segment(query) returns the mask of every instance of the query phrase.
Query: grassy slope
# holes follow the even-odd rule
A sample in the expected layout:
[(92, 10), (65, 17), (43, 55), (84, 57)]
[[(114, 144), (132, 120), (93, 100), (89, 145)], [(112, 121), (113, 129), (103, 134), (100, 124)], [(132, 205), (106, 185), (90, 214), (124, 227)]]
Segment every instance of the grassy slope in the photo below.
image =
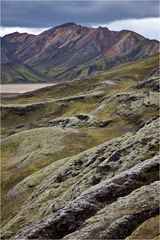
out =
[[(104, 96), (124, 92), (133, 91), (132, 87), (136, 82), (141, 80), (151, 72), (155, 68), (158, 66), (158, 56), (154, 56), (131, 64), (123, 64), (120, 68), (120, 66), (109, 71), (103, 72), (87, 80), (80, 80), (49, 87), (35, 91), (31, 93), (23, 94), (17, 97), (2, 99), (2, 104), (16, 104), (17, 108), (2, 108), (2, 136), (6, 136), (11, 133), (18, 132), (32, 128), (39, 127), (45, 127), (48, 125), (48, 121), (57, 117), (65, 117), (80, 113), (89, 113), (95, 110), (99, 105), (99, 103)], [(96, 114), (98, 118), (103, 119), (113, 117), (115, 108), (118, 104), (117, 100), (113, 100), (100, 112)], [(99, 91), (96, 87), (100, 87), (103, 82), (109, 79), (113, 79), (117, 84), (113, 86), (102, 86)], [(38, 104), (30, 107), (25, 107), (26, 104), (32, 104), (37, 103)], [(139, 94), (142, 90), (134, 90)], [(72, 96), (77, 98), (72, 100)], [(20, 107), (22, 103), (24, 107)], [(79, 98), (78, 96), (84, 96)]]
[[(120, 85), (113, 88), (115, 93), (123, 90), (127, 91), (130, 86), (146, 77), (153, 69), (159, 67), (159, 57), (160, 56), (156, 55), (151, 57), (145, 58), (143, 60), (139, 60), (131, 63), (123, 64), (110, 70), (97, 74), (85, 80), (80, 80), (67, 83), (63, 83), (56, 86), (51, 87), (38, 90), (31, 93), (23, 94), (19, 97), (7, 99), (2, 99), (2, 103), (18, 103), (16, 104), (25, 103), (30, 103), (49, 100), (54, 99), (64, 98), (79, 95), (85, 92), (95, 86), (96, 84), (108, 79), (114, 79), (119, 81)], [(110, 92), (109, 88), (105, 89), (106, 94)]]
[[(77, 154), (86, 149), (93, 146), (97, 142), (91, 137), (89, 137), (85, 131), (69, 130), (63, 130), (60, 128), (43, 128), (39, 129), (35, 129), (23, 132), (9, 137), (2, 141), (2, 180), (2, 196), (5, 197), (1, 199), (4, 203), (7, 199), (7, 204), (3, 205), (2, 210), (2, 221), (7, 218), (11, 218), (10, 214), (17, 206), (17, 201), (12, 198), (8, 199), (5, 194), (14, 186), (28, 176), (42, 168), (65, 157), (71, 156)], [(22, 200), (23, 202), (26, 196), (23, 196)]]
[(152, 218), (151, 218), (147, 221), (146, 221), (139, 226), (131, 235), (132, 236), (127, 237), (126, 240), (141, 239), (145, 239), (143, 238), (150, 239), (156, 239), (156, 238), (153, 237), (157, 236), (157, 239), (157, 240), (159, 239), (159, 216), (157, 216)]
[[(105, 96), (129, 91), (141, 95), (142, 89), (137, 90), (131, 87), (137, 82), (140, 81), (158, 66), (158, 56), (154, 56), (137, 62), (122, 65), (111, 70), (96, 75), (89, 79), (66, 83), (25, 94), (9, 99), (2, 99), (2, 103), (8, 107), (2, 107), (2, 136), (5, 137), (12, 133), (13, 135), (3, 140), (2, 145), (2, 157), (3, 179), (2, 191), (4, 192), (3, 221), (5, 222), (16, 214), (18, 204), (20, 207), (33, 191), (32, 187), (19, 198), (13, 197), (9, 198), (6, 194), (18, 183), (31, 174), (36, 172), (54, 161), (58, 162), (65, 157), (75, 155), (83, 151), (113, 138), (120, 136), (129, 131), (133, 132), (137, 129), (137, 125), (132, 121), (116, 115), (117, 100), (114, 100), (107, 104), (103, 110), (97, 113), (94, 113)], [(73, 129), (43, 128), (48, 126), (48, 121), (54, 118), (71, 116), (80, 113), (94, 114), (97, 118), (105, 120), (109, 118), (115, 118), (115, 121), (109, 127), (103, 128), (85, 128)], [(99, 91), (97, 90), (105, 80), (112, 80), (117, 85), (104, 87)], [(155, 115), (154, 109), (150, 109), (151, 115)], [(19, 134), (13, 134), (15, 130)], [(61, 144), (57, 143), (58, 138)], [(78, 96), (84, 96), (79, 99)], [(29, 107), (25, 104), (31, 104)], [(62, 145), (62, 150), (59, 146)], [(35, 105), (32, 103), (38, 103)]]
[(48, 80), (50, 80), (44, 75), (40, 74), (36, 71), (34, 70), (30, 67), (25, 64), (20, 63), (16, 62), (17, 63), (12, 63), (2, 64), (2, 72), (1, 79), (2, 83), (30, 83), (45, 82)]

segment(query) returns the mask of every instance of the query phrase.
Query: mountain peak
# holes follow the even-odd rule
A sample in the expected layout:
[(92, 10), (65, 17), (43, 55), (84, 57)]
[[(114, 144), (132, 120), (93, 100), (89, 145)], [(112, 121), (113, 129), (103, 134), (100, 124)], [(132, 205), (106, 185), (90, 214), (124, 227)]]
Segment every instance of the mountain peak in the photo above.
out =
[(18, 31), (11, 33), (4, 36), (3, 39), (8, 41), (11, 42), (22, 42), (27, 40), (30, 39), (34, 38), (35, 35), (26, 33), (27, 32), (22, 33), (18, 32)]
[(69, 22), (59, 25), (56, 26), (41, 33), (40, 35), (43, 35), (47, 33), (47, 34), (50, 33), (54, 32), (56, 30), (67, 28), (74, 27), (75, 26), (79, 27), (78, 26), (76, 23), (72, 22)]
[(29, 39), (30, 37), (30, 39), (34, 37), (35, 35), (24, 32), (25, 33), (21, 33), (17, 31), (16, 32), (10, 33), (4, 36), (3, 37), (4, 40), (11, 41), (11, 42), (14, 41), (20, 41), (18, 40), (22, 41), (26, 39)]
[(73, 26), (78, 26), (76, 23), (72, 22), (66, 22), (68, 23), (61, 24), (53, 28), (61, 28)]
[(78, 25), (76, 23), (72, 22), (66, 22), (68, 23), (64, 23), (63, 26), (69, 26)]
[(111, 31), (106, 27), (99, 26), (98, 28), (97, 26), (97, 29), (102, 30), (106, 30)]

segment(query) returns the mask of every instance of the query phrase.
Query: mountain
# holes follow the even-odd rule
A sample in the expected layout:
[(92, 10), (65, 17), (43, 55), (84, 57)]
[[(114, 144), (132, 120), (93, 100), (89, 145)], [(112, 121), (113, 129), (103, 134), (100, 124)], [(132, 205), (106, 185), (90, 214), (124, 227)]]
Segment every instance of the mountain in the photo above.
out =
[[(18, 61), (20, 65), (22, 63), (28, 65), (30, 69), (31, 69), (47, 76), (47, 81), (62, 80), (68, 80), (85, 77), (97, 71), (108, 69), (118, 64), (135, 60), (140, 59), (144, 57), (153, 55), (159, 53), (159, 42), (155, 40), (150, 40), (132, 31), (124, 30), (118, 32), (112, 31), (105, 27), (91, 28), (75, 24), (71, 22), (55, 27), (43, 32), (37, 36), (35, 35), (15, 33), (4, 36), (1, 40), (2, 42), (2, 62), (5, 64), (11, 62)], [(1, 82), (7, 82), (6, 78), (4, 77)], [(16, 79), (16, 72), (13, 78)]]
[(22, 44), (26, 44), (26, 43), (34, 38), (34, 35), (25, 33), (21, 33), (16, 32), (9, 34), (1, 38), (1, 59), (2, 63), (6, 63), (11, 61), (11, 57), (19, 48), (20, 47), (24, 45)]
[[(44, 82), (51, 79), (48, 78), (48, 77), (43, 74), (40, 73), (32, 68), (28, 65), (24, 63), (22, 63), (18, 61), (13, 61), (15, 62), (2, 63), (1, 66), (1, 73), (2, 83), (30, 83)], [(4, 81), (5, 78), (5, 82)]]
[(34, 91), (9, 97), (2, 96), (1, 105), (1, 170), (2, 175), (1, 188), (2, 220), (1, 239), (95, 239), (99, 240), (108, 239), (112, 240), (119, 239), (131, 240), (136, 239), (151, 239), (158, 240), (159, 230), (158, 208), (159, 204), (159, 159), (158, 155), (159, 149), (159, 84), (160, 80), (159, 73), (159, 54), (142, 59), (122, 64), (106, 71), (101, 72), (84, 80), (70, 81), (61, 83)]

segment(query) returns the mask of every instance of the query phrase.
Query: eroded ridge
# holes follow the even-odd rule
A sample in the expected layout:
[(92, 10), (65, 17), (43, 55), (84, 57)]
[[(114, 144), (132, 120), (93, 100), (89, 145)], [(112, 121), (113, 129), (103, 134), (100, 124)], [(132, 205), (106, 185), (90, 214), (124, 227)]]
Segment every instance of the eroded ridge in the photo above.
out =
[(118, 175), (97, 185), (86, 191), (79, 197), (65, 206), (65, 207), (59, 210), (51, 216), (46, 220), (34, 227), (29, 228), (23, 235), (19, 235), (18, 238), (23, 236), (27, 239), (33, 239), (37, 238), (41, 239), (48, 238), (55, 239), (59, 239), (63, 237), (71, 232), (75, 231), (84, 221), (97, 213), (101, 209), (105, 207), (105, 205), (109, 204), (116, 200), (119, 197), (125, 196), (134, 190), (144, 185), (149, 184), (154, 181), (158, 179), (158, 168), (159, 164), (158, 161), (159, 159), (157, 155), (146, 162), (143, 162), (133, 167), (129, 170), (125, 171)]

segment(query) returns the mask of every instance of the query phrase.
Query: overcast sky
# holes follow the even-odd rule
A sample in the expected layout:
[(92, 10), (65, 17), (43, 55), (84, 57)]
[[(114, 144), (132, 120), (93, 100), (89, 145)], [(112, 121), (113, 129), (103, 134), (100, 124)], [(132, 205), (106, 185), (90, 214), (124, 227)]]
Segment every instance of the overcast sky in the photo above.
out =
[(64, 0), (66, 1), (44, 1), (32, 0), (25, 1), (21, 0), (17, 1), (12, 0), (8, 1), (5, 0), (1, 2), (2, 11), (1, 16), (1, 35), (16, 31), (33, 33), (37, 34), (42, 31), (51, 27), (68, 22), (74, 22), (78, 24), (89, 26), (106, 26), (113, 30), (129, 29), (137, 32), (151, 39), (158, 39), (159, 32), (158, 31), (160, 23), (159, 12), (159, 5), (158, 1), (150, 0), (133, 0), (124, 0), (100, 1), (102, 0), (92, 1), (93, 0), (87, 1), (82, 0), (80, 1), (76, 0), (72, 1)]

